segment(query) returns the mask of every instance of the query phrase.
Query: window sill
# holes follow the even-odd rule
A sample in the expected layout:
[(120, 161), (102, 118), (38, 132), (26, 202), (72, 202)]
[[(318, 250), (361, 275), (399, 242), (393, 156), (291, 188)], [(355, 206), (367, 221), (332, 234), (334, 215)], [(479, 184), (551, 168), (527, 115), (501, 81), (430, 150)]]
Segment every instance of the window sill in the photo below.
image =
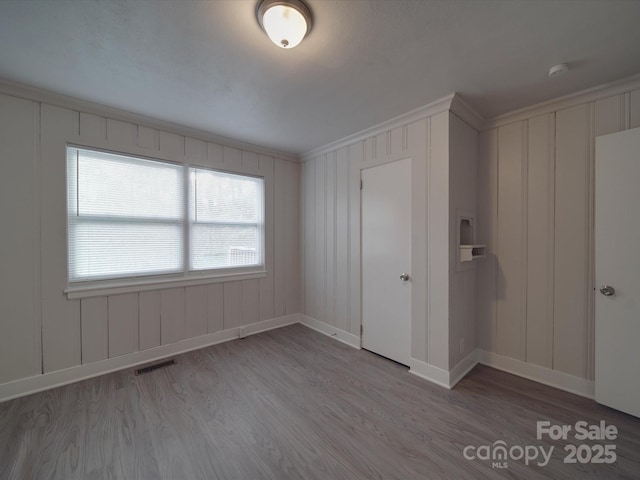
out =
[(129, 293), (180, 287), (184, 287), (226, 282), (263, 278), (267, 276), (267, 272), (264, 269), (250, 272), (197, 276), (146, 279), (126, 279), (114, 281), (103, 281), (98, 284), (76, 285), (69, 286), (64, 292), (69, 300)]

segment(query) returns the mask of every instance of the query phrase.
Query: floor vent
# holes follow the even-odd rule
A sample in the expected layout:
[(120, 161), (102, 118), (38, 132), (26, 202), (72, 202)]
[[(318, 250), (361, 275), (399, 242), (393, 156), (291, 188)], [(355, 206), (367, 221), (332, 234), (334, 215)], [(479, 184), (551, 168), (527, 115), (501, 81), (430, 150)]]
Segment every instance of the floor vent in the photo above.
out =
[(144, 374), (149, 373), (158, 369), (166, 367), (172, 365), (176, 364), (176, 360), (170, 359), (172, 360), (165, 361), (151, 365), (141, 368), (135, 370), (135, 376)]

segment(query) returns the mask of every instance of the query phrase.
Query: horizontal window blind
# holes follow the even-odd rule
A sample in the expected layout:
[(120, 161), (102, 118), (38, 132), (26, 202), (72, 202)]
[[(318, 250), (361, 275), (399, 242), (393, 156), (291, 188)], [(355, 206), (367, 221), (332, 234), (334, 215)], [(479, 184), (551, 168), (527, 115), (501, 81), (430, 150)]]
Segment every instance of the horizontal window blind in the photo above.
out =
[(184, 168), (178, 165), (73, 147), (67, 147), (68, 224), (68, 255), (69, 278), (70, 282), (181, 272), (184, 268)]
[(252, 266), (263, 264), (264, 196), (264, 187), (262, 178), (237, 175), (198, 168), (190, 168), (190, 233), (191, 269), (198, 270)]

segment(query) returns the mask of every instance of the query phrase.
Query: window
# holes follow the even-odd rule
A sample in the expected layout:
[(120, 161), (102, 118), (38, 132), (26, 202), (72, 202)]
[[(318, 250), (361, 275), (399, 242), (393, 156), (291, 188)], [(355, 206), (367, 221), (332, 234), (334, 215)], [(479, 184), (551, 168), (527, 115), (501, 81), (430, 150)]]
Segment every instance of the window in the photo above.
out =
[(263, 265), (264, 227), (263, 222), (263, 179), (183, 166), (165, 162), (69, 146), (67, 150), (68, 233), (68, 270), (70, 283), (172, 274), (186, 276), (190, 273), (208, 271), (234, 271)]
[(262, 253), (263, 205), (262, 179), (231, 174), (191, 167), (190, 172), (191, 209), (191, 269), (196, 270), (224, 268), (257, 265), (261, 263)]

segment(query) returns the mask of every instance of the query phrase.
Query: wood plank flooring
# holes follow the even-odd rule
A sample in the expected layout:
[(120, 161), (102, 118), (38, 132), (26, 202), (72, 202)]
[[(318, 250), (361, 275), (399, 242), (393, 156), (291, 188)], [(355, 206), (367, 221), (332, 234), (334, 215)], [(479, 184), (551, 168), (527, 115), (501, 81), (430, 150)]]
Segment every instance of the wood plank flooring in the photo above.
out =
[[(541, 479), (640, 479), (640, 420), (596, 404), (592, 401), (479, 365), (451, 392), (408, 374), (406, 368), (365, 351), (358, 351), (298, 324), (175, 357), (179, 364), (136, 377), (132, 371), (119, 372), (0, 404), (0, 479), (325, 479)], [(568, 442), (536, 439), (536, 419), (571, 425), (582, 419), (594, 424), (602, 420), (617, 426), (620, 433), (615, 443), (618, 460), (613, 464), (564, 464), (564, 447)], [(506, 469), (493, 469), (490, 461), (464, 459), (464, 446), (492, 444), (499, 439), (510, 445), (556, 447), (548, 466), (524, 465), (524, 460), (509, 460)]]

